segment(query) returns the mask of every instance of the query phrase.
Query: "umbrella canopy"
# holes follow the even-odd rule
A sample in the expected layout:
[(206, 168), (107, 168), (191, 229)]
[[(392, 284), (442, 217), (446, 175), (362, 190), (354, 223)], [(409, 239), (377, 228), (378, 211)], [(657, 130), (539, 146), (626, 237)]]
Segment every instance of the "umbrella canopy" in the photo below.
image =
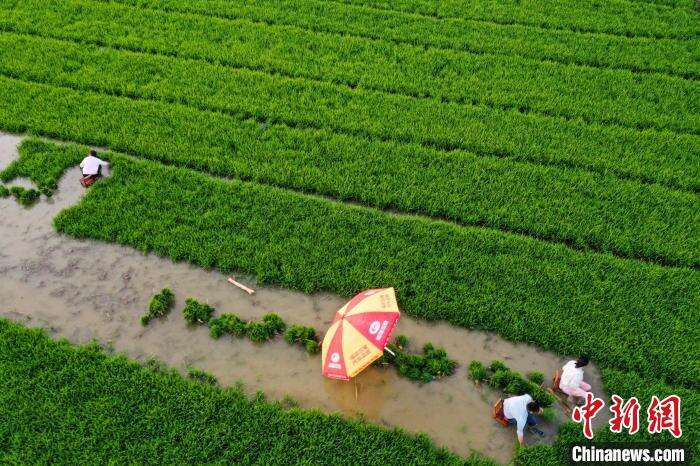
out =
[(345, 380), (349, 380), (382, 355), (388, 340), (400, 316), (393, 288), (368, 290), (359, 294), (337, 311), (333, 322), (324, 338), (322, 348), (322, 367), (323, 375), (330, 378)]

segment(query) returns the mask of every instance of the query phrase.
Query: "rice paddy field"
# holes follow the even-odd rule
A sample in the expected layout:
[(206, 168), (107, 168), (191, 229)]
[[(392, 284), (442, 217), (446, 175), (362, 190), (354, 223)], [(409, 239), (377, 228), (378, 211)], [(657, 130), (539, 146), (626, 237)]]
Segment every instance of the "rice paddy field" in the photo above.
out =
[[(586, 354), (600, 367), (607, 394), (644, 399), (676, 393), (682, 397), (683, 440), (700, 457), (700, 97), (700, 12), (691, 0), (0, 0), (0, 131), (40, 137), (25, 144), (20, 162), (0, 178), (26, 177), (52, 190), (64, 170), (79, 163), (88, 146), (101, 148), (113, 173), (53, 220), (56, 231), (71, 237), (115, 243), (207, 269), (250, 274), (261, 283), (308, 293), (329, 292), (348, 298), (366, 288), (395, 287), (401, 310), (412, 317), (490, 332), (564, 356)], [(12, 462), (146, 462), (351, 463), (337, 450), (341, 438), (360, 463), (488, 463), (489, 458), (456, 456), (425, 437), (301, 410), (286, 411), (268, 402), (182, 380), (174, 374), (150, 371), (125, 360), (56, 341), (3, 320), (0, 329), (0, 459)], [(565, 423), (555, 444), (516, 450), (513, 462), (523, 465), (562, 464), (570, 441), (581, 440), (581, 426)], [(598, 441), (669, 440), (668, 435), (613, 435), (604, 427), (595, 434)], [(164, 427), (156, 429), (126, 421), (133, 412)], [(89, 403), (102, 390), (111, 392), (110, 405)], [(32, 373), (50, 379), (45, 387), (36, 386)], [(80, 410), (66, 392), (80, 393)]]

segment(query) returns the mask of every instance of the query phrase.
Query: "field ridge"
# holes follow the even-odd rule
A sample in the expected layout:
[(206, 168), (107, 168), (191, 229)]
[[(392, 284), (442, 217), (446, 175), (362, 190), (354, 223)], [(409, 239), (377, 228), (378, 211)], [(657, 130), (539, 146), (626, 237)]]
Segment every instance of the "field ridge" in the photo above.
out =
[[(247, 19), (252, 22), (269, 26), (284, 26), (293, 27), (304, 31), (391, 43), (398, 45), (421, 46), (425, 49), (433, 48), (448, 51), (469, 53), (475, 55), (485, 55), (509, 57), (518, 57), (544, 63), (551, 63), (606, 70), (622, 70), (635, 73), (656, 75), (696, 81), (700, 76), (700, 70), (676, 70), (649, 68), (650, 64), (622, 65), (617, 60), (606, 63), (561, 57), (554, 55), (539, 56), (534, 54), (516, 53), (512, 49), (496, 51), (466, 45), (462, 46), (446, 45), (436, 40), (429, 42), (417, 42), (413, 40), (391, 37), (386, 34), (351, 32), (341, 27), (349, 27), (347, 22), (338, 28), (323, 27), (316, 23), (305, 23), (288, 20), (281, 23), (279, 15), (261, 14), (257, 9), (255, 13), (243, 13), (235, 11), (225, 11), (206, 9), (204, 3), (200, 6), (190, 3), (182, 5), (156, 7), (151, 4), (144, 6), (141, 0), (89, 0), (96, 3), (114, 3), (130, 7), (167, 13), (190, 14), (225, 20)], [(360, 10), (387, 12), (387, 10), (377, 9), (368, 5), (359, 5), (319, 0), (312, 0), (325, 4), (334, 4)], [(498, 27), (507, 28), (512, 26), (542, 32), (548, 30), (539, 26), (525, 25), (497, 25)], [(393, 14), (411, 17), (418, 16), (412, 13), (396, 11), (388, 11)], [(624, 36), (610, 36), (617, 39), (631, 42), (636, 39)], [(605, 37), (610, 35), (603, 33), (586, 33), (593, 37)], [(458, 20), (453, 21), (481, 23), (479, 20)], [(662, 39), (673, 42), (678, 39)], [(633, 45), (639, 48), (639, 41)], [(264, 18), (275, 17), (275, 20)], [(209, 2), (220, 0), (205, 0)], [(213, 6), (208, 2), (206, 6)]]

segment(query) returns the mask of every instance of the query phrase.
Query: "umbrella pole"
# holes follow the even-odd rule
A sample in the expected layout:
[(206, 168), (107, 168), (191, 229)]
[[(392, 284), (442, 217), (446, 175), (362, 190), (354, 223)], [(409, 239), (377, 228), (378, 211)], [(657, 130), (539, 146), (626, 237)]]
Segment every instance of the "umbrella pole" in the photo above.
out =
[(354, 383), (355, 392), (355, 396), (356, 402), (358, 399), (358, 388), (356, 379), (353, 379)]

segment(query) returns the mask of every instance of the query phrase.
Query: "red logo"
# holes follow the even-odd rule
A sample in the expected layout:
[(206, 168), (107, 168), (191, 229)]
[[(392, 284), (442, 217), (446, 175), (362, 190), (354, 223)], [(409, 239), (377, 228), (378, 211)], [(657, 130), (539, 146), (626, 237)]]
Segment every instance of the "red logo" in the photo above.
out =
[(604, 406), (605, 404), (603, 400), (595, 397), (592, 393), (588, 392), (586, 395), (586, 400), (583, 406), (577, 406), (572, 413), (572, 421), (579, 423), (583, 422), (583, 432), (586, 438), (593, 439), (592, 420)]
[(647, 411), (648, 417), (648, 427), (647, 429), (650, 434), (660, 433), (665, 430), (669, 431), (673, 437), (677, 438), (681, 437), (682, 433), (680, 421), (681, 416), (680, 411), (681, 400), (679, 396), (675, 395), (671, 395), (661, 400), (656, 396), (652, 396), (650, 404)]
[(632, 435), (638, 432), (639, 428), (639, 415), (640, 405), (638, 399), (635, 397), (630, 398), (626, 403), (623, 398), (622, 398), (617, 395), (612, 395), (612, 399), (613, 403), (610, 408), (613, 414), (613, 418), (609, 420), (610, 432), (621, 433), (623, 428), (627, 429), (629, 434)]

